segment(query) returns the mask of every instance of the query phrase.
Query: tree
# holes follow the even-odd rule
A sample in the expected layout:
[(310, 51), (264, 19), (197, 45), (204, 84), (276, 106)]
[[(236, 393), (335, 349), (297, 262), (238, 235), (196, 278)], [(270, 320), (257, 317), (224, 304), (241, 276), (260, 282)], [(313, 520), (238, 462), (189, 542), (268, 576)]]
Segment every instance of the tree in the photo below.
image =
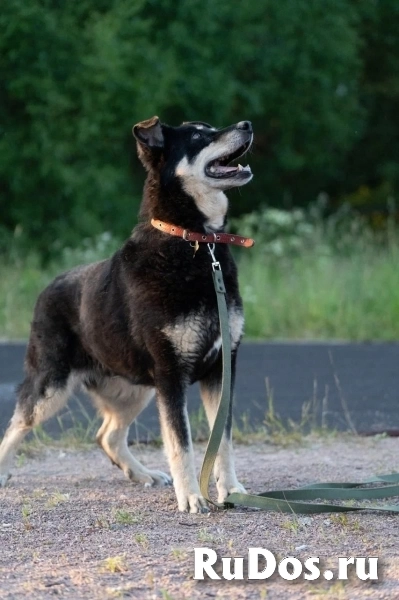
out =
[[(0, 99), (0, 117), (4, 127), (0, 138), (1, 230), (5, 241), (18, 225), (24, 230), (26, 239), (47, 254), (66, 244), (73, 244), (104, 229), (126, 236), (134, 222), (144, 177), (136, 156), (131, 130), (133, 123), (156, 114), (171, 124), (199, 118), (220, 127), (244, 119), (252, 119), (255, 129), (254, 154), (249, 158), (255, 174), (254, 181), (242, 196), (233, 194), (232, 209), (235, 215), (266, 202), (277, 205), (306, 204), (322, 190), (343, 194), (354, 189), (369, 172), (377, 181), (387, 177), (396, 182), (395, 134), (388, 126), (397, 120), (394, 105), (396, 99), (398, 42), (394, 38), (398, 10), (385, 9), (382, 2), (365, 3), (346, 0), (278, 0), (260, 0), (251, 4), (206, 0), (90, 0), (62, 3), (56, 0), (3, 0), (0, 16), (0, 75), (5, 87)], [(377, 143), (365, 152), (360, 140), (377, 137), (383, 130), (394, 160), (384, 160), (374, 169), (376, 153), (387, 156)], [(379, 70), (372, 54), (377, 47), (383, 56), (384, 68)], [(383, 98), (388, 116), (379, 114), (378, 104)], [(355, 172), (345, 166), (349, 156)]]

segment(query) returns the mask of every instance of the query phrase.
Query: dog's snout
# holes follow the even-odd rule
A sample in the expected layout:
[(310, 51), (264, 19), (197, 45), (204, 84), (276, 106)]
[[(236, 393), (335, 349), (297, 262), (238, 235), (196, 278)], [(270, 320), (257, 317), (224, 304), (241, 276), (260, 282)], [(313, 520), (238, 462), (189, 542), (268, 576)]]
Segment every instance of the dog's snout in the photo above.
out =
[(252, 123), (249, 121), (242, 121), (236, 124), (238, 129), (250, 132), (252, 132)]

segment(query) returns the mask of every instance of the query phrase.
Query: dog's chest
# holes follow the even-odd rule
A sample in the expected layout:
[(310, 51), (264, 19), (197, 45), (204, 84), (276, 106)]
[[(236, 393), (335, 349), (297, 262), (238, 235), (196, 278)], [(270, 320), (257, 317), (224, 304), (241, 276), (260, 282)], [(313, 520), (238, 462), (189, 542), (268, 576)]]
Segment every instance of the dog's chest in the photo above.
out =
[[(178, 319), (172, 324), (165, 327), (163, 332), (172, 344), (176, 352), (181, 358), (183, 362), (194, 364), (198, 362), (209, 360), (216, 356), (221, 346), (221, 340), (218, 316), (216, 312), (212, 314), (207, 314), (203, 311), (199, 311)], [(242, 310), (238, 307), (232, 306), (229, 310), (229, 323), (232, 349), (236, 348), (242, 335), (244, 320)]]

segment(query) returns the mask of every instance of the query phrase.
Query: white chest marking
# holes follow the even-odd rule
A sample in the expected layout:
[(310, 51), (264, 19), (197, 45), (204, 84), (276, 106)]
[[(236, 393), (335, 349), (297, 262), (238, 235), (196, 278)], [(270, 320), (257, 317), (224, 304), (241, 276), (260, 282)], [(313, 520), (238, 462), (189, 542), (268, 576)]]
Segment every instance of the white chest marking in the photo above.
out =
[(179, 319), (172, 325), (166, 326), (162, 331), (171, 342), (177, 351), (183, 355), (189, 357), (195, 355), (198, 351), (201, 337), (201, 333), (207, 325), (206, 322), (201, 314), (197, 314), (197, 315)]
[[(201, 350), (201, 346), (204, 342), (204, 331), (209, 330), (211, 326), (211, 319), (205, 317), (200, 313), (180, 319), (173, 324), (163, 328), (163, 332), (173, 345), (177, 352), (179, 352), (185, 360), (195, 360), (199, 358), (198, 354)], [(244, 319), (242, 312), (234, 307), (229, 310), (229, 321), (231, 340), (231, 344), (233, 351), (237, 346), (243, 333)], [(205, 360), (210, 357), (212, 353), (220, 350), (222, 343), (221, 337), (219, 334), (212, 345), (203, 358)]]

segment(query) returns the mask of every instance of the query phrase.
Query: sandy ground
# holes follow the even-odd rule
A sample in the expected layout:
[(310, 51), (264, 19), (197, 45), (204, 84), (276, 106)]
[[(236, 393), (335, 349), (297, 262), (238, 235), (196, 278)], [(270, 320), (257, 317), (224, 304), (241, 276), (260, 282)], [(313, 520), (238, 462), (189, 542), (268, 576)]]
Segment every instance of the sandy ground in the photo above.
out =
[[(48, 449), (41, 456), (20, 461), (8, 488), (0, 491), (0, 599), (35, 598), (105, 599), (110, 598), (161, 599), (168, 600), (209, 598), (282, 600), (287, 598), (304, 599), (399, 599), (399, 515), (366, 513), (342, 515), (298, 516), (247, 510), (235, 510), (199, 515), (177, 513), (173, 489), (146, 489), (128, 482), (97, 448), (84, 451)], [(294, 448), (278, 448), (263, 444), (236, 447), (237, 472), (249, 490), (255, 493), (267, 489), (298, 486), (317, 480), (362, 480), (373, 474), (399, 470), (398, 439), (364, 438), (350, 439), (341, 437), (309, 441)], [(322, 567), (337, 573), (338, 556), (379, 557), (379, 582), (360, 582), (352, 572), (346, 582), (320, 580), (311, 582), (300, 578), (293, 582), (284, 581), (277, 574), (267, 581), (194, 581), (194, 547), (212, 547), (221, 556), (246, 556), (249, 547), (261, 547), (272, 551), (276, 557), (294, 556), (304, 561), (310, 556), (320, 556)], [(167, 469), (161, 449), (142, 447), (133, 449), (146, 466)], [(199, 465), (204, 446), (195, 446)]]

